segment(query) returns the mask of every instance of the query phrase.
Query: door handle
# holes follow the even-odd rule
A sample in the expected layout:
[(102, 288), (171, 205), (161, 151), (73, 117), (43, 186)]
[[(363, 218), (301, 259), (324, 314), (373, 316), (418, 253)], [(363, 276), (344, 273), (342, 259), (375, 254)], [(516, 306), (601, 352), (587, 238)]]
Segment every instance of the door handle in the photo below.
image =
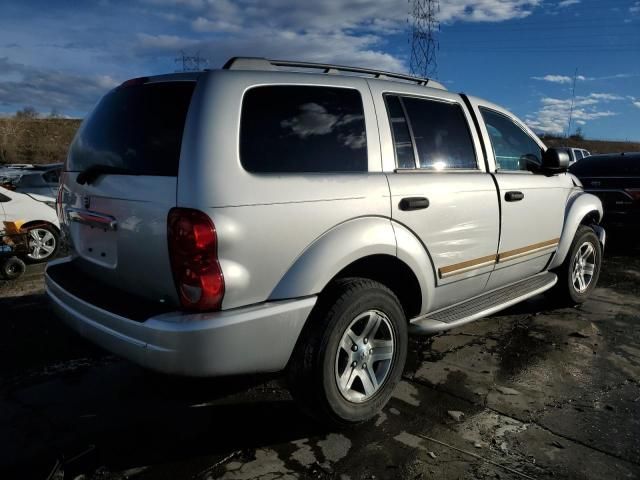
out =
[(417, 210), (421, 209), (425, 209), (429, 207), (429, 200), (424, 197), (407, 197), (400, 200), (399, 206), (400, 210), (407, 211)]
[(510, 191), (505, 193), (505, 200), (508, 202), (513, 202), (522, 200), (524, 198), (524, 194), (522, 192), (516, 191)]

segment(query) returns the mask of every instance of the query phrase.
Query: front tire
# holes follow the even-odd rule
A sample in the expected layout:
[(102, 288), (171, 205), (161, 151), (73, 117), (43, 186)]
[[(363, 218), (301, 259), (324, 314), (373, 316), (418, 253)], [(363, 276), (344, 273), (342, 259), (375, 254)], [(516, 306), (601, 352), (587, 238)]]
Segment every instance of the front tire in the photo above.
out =
[(562, 265), (556, 271), (558, 278), (558, 283), (555, 290), (558, 300), (563, 303), (572, 305), (581, 304), (587, 300), (596, 286), (600, 272), (602, 260), (602, 248), (597, 236), (592, 229), (580, 224), (566, 258)]
[(338, 281), (324, 292), (319, 299), (297, 344), (288, 369), (290, 387), (294, 397), (308, 413), (320, 420), (335, 425), (345, 425), (363, 422), (375, 416), (388, 401), (402, 374), (407, 354), (407, 327), (404, 312), (395, 294), (382, 284), (368, 279), (352, 278)]

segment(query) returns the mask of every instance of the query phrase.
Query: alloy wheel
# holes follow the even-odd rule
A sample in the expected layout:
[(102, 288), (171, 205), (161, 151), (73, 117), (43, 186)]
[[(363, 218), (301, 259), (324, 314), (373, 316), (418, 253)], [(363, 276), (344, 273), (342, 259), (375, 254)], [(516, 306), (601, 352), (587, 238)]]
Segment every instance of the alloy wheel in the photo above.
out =
[(382, 312), (375, 310), (369, 310), (357, 316), (351, 323), (343, 334), (336, 353), (335, 366), (335, 379), (341, 395), (347, 400), (354, 403), (361, 403), (366, 401), (376, 394), (384, 384), (392, 368), (396, 338), (389, 318)]
[(52, 232), (44, 228), (34, 228), (29, 231), (29, 253), (26, 255), (33, 260), (43, 260), (51, 256), (55, 252), (56, 246), (56, 239)]
[(596, 250), (590, 242), (584, 242), (577, 250), (574, 259), (571, 279), (574, 289), (579, 293), (584, 293), (588, 288), (595, 274), (596, 262)]

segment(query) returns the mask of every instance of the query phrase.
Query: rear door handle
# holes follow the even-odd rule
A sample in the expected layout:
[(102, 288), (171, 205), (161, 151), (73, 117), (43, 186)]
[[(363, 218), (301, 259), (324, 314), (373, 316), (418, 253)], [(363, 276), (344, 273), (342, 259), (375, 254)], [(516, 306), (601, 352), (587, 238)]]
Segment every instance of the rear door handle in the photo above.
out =
[(429, 200), (424, 197), (407, 197), (400, 200), (399, 206), (400, 210), (407, 211), (417, 210), (421, 209), (425, 209), (429, 207)]
[(522, 192), (516, 191), (510, 191), (505, 193), (505, 200), (508, 202), (513, 202), (522, 200), (524, 198), (524, 194)]

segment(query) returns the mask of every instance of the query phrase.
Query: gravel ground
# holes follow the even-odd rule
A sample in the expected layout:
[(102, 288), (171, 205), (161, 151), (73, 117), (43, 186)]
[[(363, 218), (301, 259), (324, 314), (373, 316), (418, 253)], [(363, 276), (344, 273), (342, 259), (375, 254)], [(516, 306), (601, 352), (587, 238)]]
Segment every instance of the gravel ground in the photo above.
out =
[(579, 308), (553, 309), (544, 295), (444, 335), (412, 340), (407, 368), (393, 399), (375, 420), (355, 428), (333, 432), (299, 414), (278, 377), (251, 377), (205, 380), (183, 379), (151, 374), (90, 344), (63, 326), (50, 311), (43, 293), (41, 267), (34, 266), (19, 282), (0, 284), (0, 478), (77, 479), (176, 479), (180, 478), (273, 479), (317, 478), (356, 479), (610, 478), (640, 478), (640, 307), (640, 247), (609, 243), (598, 289), (592, 299)]

